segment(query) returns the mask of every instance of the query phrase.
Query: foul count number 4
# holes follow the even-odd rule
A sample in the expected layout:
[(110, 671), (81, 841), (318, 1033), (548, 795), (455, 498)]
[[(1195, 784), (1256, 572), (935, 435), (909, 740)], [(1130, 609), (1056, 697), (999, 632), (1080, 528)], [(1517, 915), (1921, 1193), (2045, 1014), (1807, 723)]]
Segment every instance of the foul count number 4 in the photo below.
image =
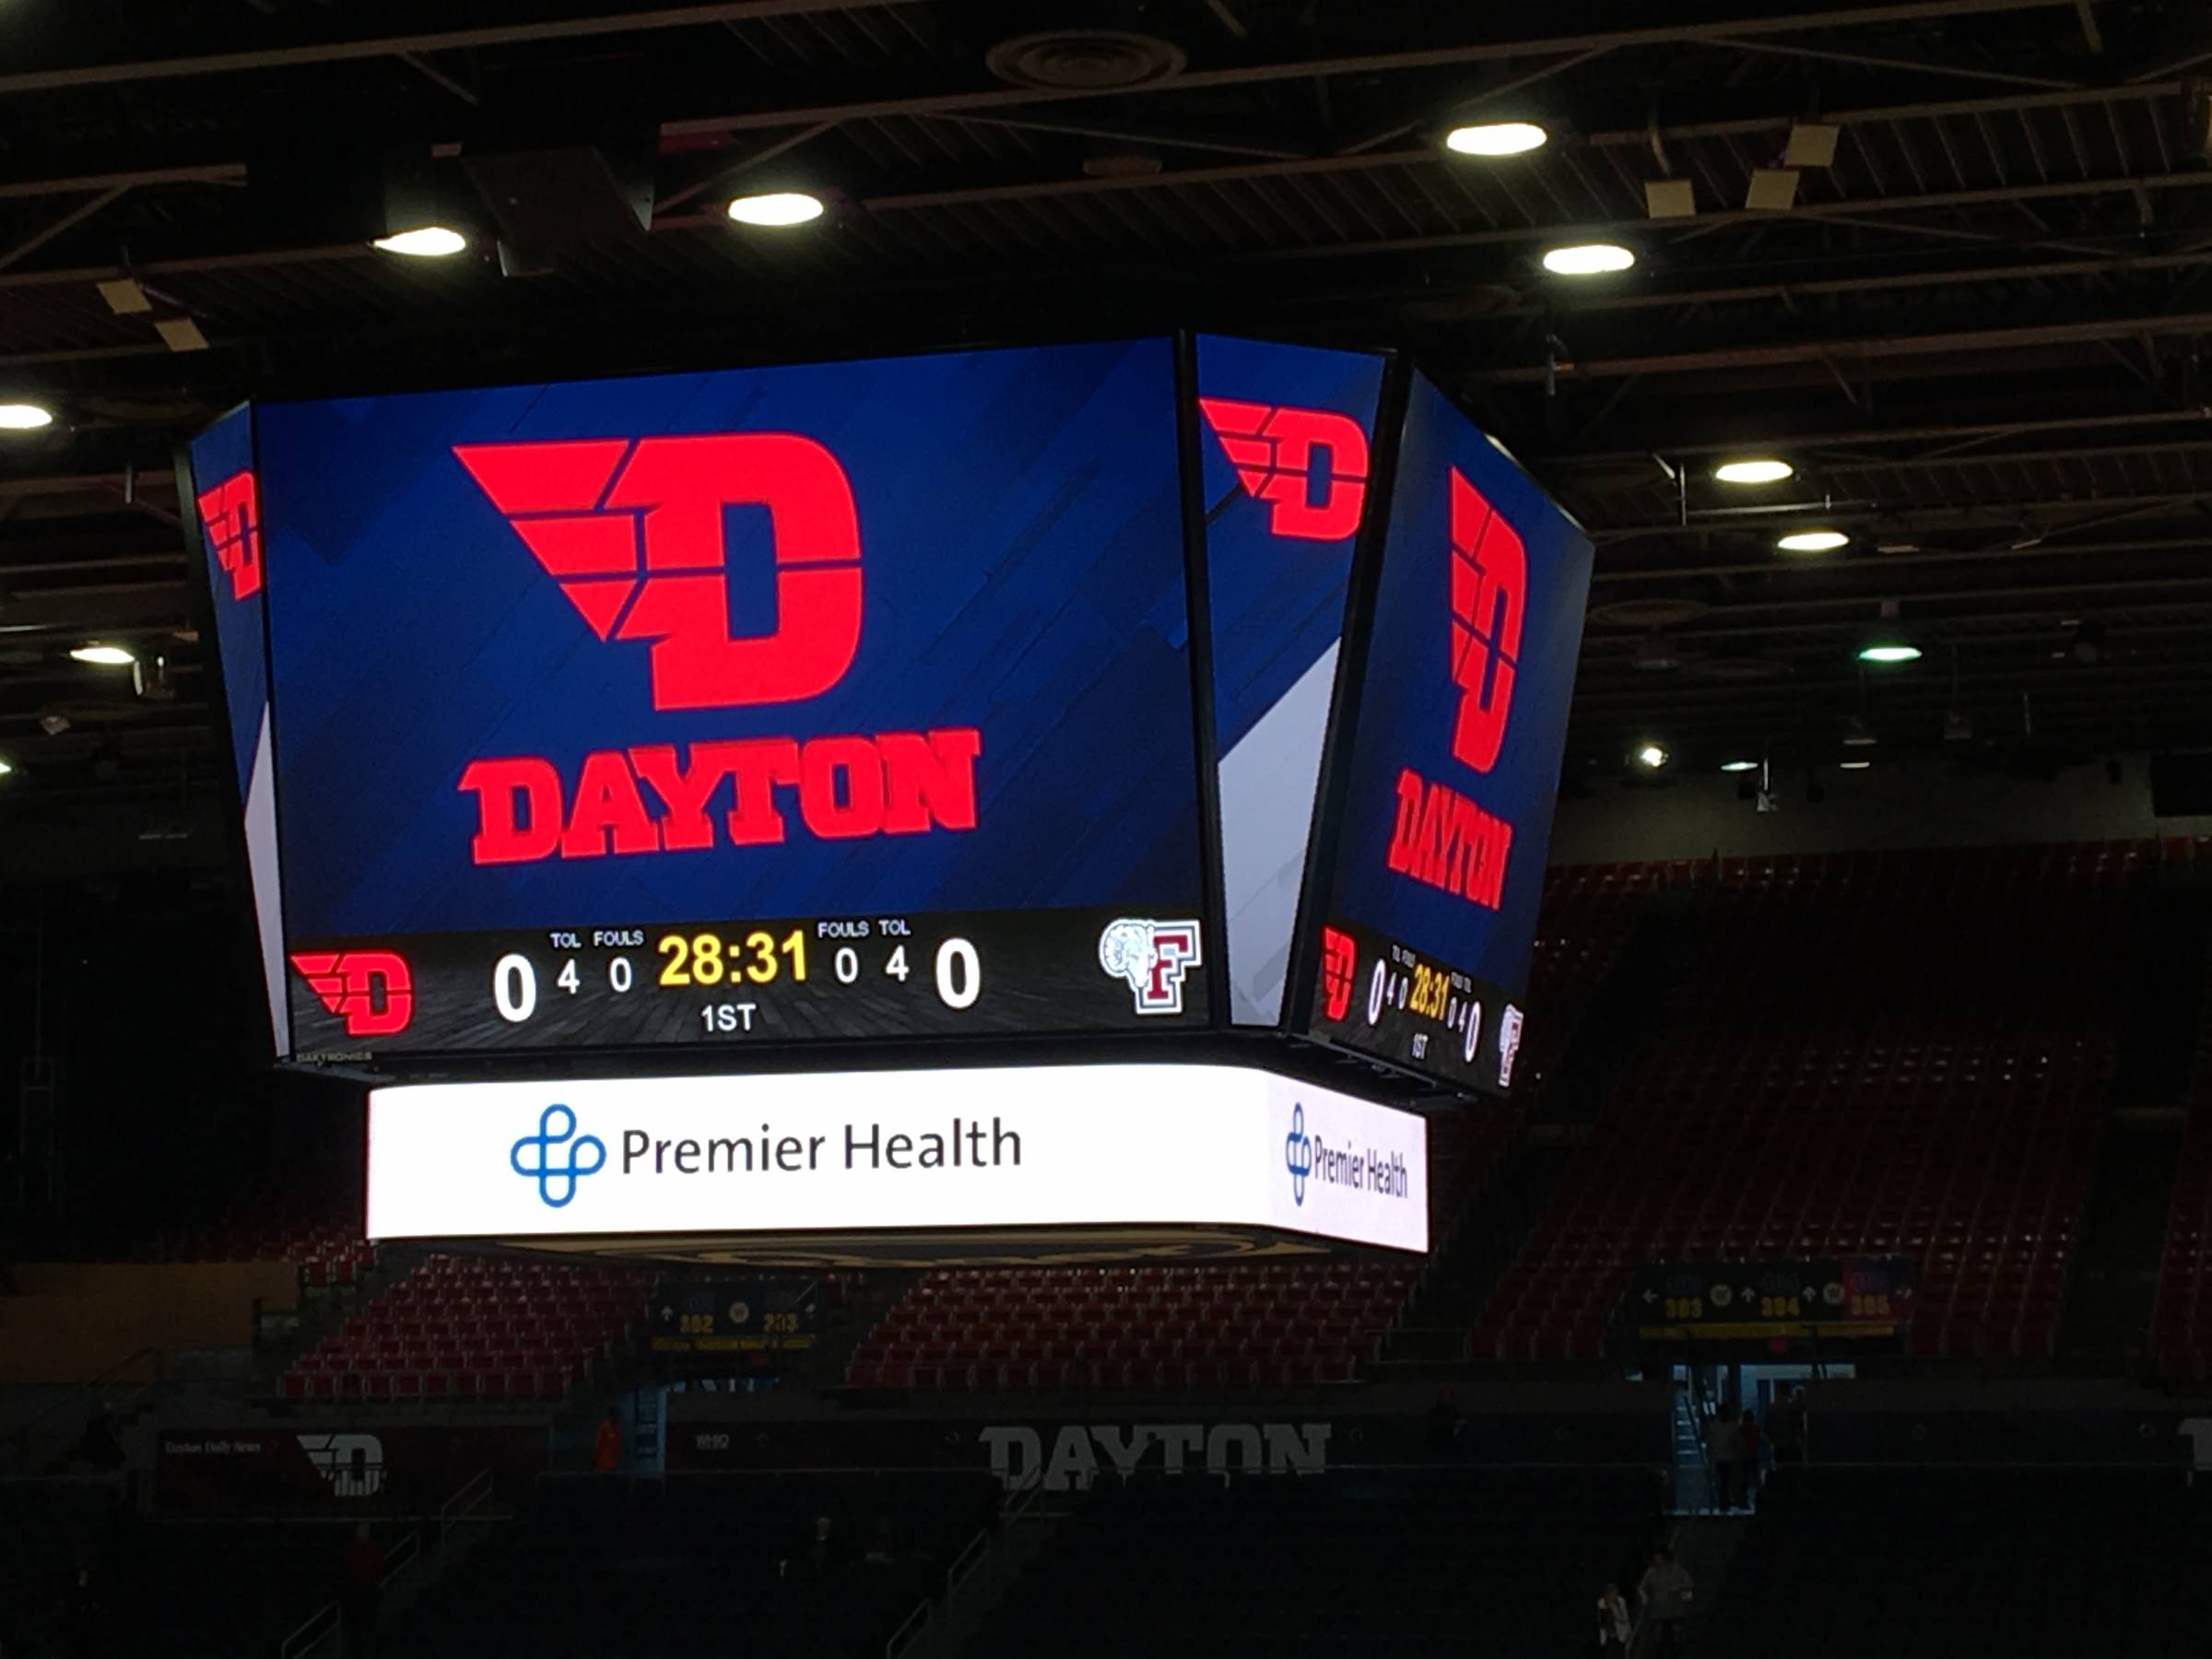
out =
[[(778, 941), (763, 930), (727, 944), (717, 935), (664, 935), (656, 947), (665, 959), (657, 983), (665, 987), (713, 986), (726, 982), (771, 983), (787, 970), (793, 981), (804, 983), (808, 978), (806, 939), (798, 929)], [(978, 1001), (982, 987), (981, 959), (971, 940), (956, 936), (942, 941), (935, 955), (935, 983), (939, 999), (950, 1009), (964, 1010)], [(512, 952), (497, 960), (491, 979), (496, 1011), (510, 1023), (523, 1024), (534, 1016), (539, 999), (535, 969), (527, 957)], [(857, 951), (841, 946), (832, 956), (833, 973), (841, 984), (855, 983), (863, 969)], [(629, 993), (635, 982), (629, 959), (617, 956), (607, 964), (608, 987), (617, 994)], [(899, 945), (882, 967), (884, 974), (903, 982), (911, 976), (906, 946)], [(582, 984), (575, 958), (569, 958), (555, 979), (556, 985), (572, 997)]]

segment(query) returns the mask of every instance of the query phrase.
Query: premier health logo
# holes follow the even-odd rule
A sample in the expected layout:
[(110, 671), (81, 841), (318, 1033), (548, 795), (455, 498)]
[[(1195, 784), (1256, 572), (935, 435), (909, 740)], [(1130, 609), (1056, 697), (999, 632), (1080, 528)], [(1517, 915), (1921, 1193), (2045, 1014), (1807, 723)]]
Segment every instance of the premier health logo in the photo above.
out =
[[(597, 1136), (578, 1134), (576, 1115), (566, 1104), (549, 1104), (540, 1115), (537, 1135), (520, 1137), (511, 1148), (511, 1166), (516, 1174), (536, 1180), (540, 1200), (548, 1207), (561, 1209), (573, 1201), (581, 1180), (600, 1171), (606, 1162), (606, 1146)], [(556, 1148), (559, 1149), (564, 1161), (555, 1162)], [(525, 1150), (531, 1151), (531, 1161), (525, 1162)]]
[(1402, 1200), (1410, 1196), (1410, 1179), (1404, 1153), (1350, 1147), (1329, 1147), (1318, 1126), (1309, 1133), (1302, 1104), (1294, 1104), (1289, 1132), (1284, 1143), (1284, 1161), (1290, 1178), (1294, 1204), (1302, 1208), (1309, 1182)]

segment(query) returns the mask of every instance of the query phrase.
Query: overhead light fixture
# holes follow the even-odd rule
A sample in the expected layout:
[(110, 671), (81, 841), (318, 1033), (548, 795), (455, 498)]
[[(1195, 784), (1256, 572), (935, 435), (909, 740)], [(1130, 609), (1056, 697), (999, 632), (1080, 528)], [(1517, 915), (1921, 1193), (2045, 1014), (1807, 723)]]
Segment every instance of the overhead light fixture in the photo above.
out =
[(1924, 653), (1920, 648), (1901, 641), (1880, 640), (1863, 645), (1857, 653), (1858, 661), (1877, 665), (1899, 665), (1918, 661)]
[(1794, 467), (1785, 460), (1771, 457), (1744, 457), (1723, 462), (1714, 467), (1712, 477), (1716, 481), (1737, 485), (1762, 485), (1786, 480), (1794, 475)]
[(735, 222), (759, 228), (789, 228), (811, 222), (823, 215), (826, 206), (820, 197), (803, 192), (778, 192), (736, 197), (728, 204), (727, 215)]
[(1697, 209), (1694, 187), (1689, 180), (1646, 181), (1644, 190), (1648, 217), (1653, 219), (1662, 219), (1695, 217)]
[(1635, 759), (1647, 770), (1656, 771), (1665, 766), (1670, 758), (1669, 751), (1657, 742), (1646, 742), (1635, 751)]
[(74, 660), (93, 665), (124, 667), (133, 665), (136, 660), (135, 653), (124, 646), (97, 642), (92, 642), (70, 650), (69, 654)]
[(1617, 273), (1633, 267), (1637, 258), (1631, 250), (1618, 243), (1593, 242), (1565, 245), (1547, 250), (1542, 256), (1542, 265), (1556, 276), (1583, 276)]
[(1862, 771), (1870, 769), (1873, 763), (1870, 759), (1861, 759), (1845, 760), (1839, 762), (1839, 770), (1849, 771)]
[(1877, 735), (1864, 715), (1854, 713), (1846, 720), (1841, 739), (1844, 746), (1853, 747), (1873, 747), (1877, 742)]
[(1831, 124), (1813, 123), (1797, 123), (1793, 125), (1786, 143), (1783, 159), (1784, 166), (1792, 169), (1830, 167), (1833, 164), (1838, 148), (1841, 128)]
[(1548, 135), (1542, 126), (1524, 121), (1456, 125), (1445, 135), (1444, 146), (1456, 154), (1489, 158), (1524, 154), (1544, 147)]
[(23, 431), (41, 429), (52, 425), (54, 418), (53, 411), (47, 406), (29, 401), (0, 401), (0, 430)]
[(1836, 550), (1848, 545), (1850, 537), (1840, 531), (1823, 529), (1793, 532), (1780, 537), (1775, 544), (1779, 551), (1798, 553), (1819, 553)]
[(375, 239), (371, 245), (380, 251), (414, 258), (439, 258), (451, 256), (465, 251), (468, 244), (466, 237), (457, 230), (442, 225), (427, 225)]
[(1722, 763), (1719, 770), (1724, 773), (1744, 773), (1759, 770), (1759, 762), (1753, 759), (1729, 759)]
[(1800, 176), (1794, 169), (1757, 169), (1751, 173), (1744, 206), (1750, 211), (1786, 212), (1794, 206)]
[(13, 765), (4, 757), (0, 757), (0, 776), (6, 776), (14, 771)]

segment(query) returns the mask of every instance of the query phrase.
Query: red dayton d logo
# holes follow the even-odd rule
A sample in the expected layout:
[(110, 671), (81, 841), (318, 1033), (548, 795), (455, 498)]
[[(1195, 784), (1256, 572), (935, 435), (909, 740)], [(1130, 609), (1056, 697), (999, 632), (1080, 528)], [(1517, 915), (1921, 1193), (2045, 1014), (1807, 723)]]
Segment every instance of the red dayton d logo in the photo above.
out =
[(252, 471), (241, 471), (197, 495), (196, 504), (210, 546), (221, 569), (229, 575), (233, 600), (248, 599), (262, 590), (263, 575), (255, 478)]
[(405, 1030), (412, 1018), (413, 994), (410, 972), (403, 957), (389, 951), (293, 953), (289, 959), (330, 1012), (342, 1018), (350, 1037), (388, 1036)]
[(1453, 757), (1477, 771), (1488, 771), (1498, 759), (1506, 730), (1522, 641), (1527, 564), (1523, 538), (1461, 473), (1450, 473), (1451, 563), (1451, 677), (1461, 693), (1452, 742)]
[[(1201, 397), (1198, 406), (1247, 492), (1272, 504), (1270, 525), (1273, 534), (1288, 538), (1331, 541), (1351, 536), (1359, 523), (1369, 466), (1367, 435), (1356, 420), (1335, 412)], [(1318, 505), (1312, 499), (1315, 478), (1327, 487)]]
[[(811, 698), (836, 684), (854, 659), (862, 623), (862, 578), (857, 518), (849, 480), (831, 453), (810, 439), (787, 433), (727, 433), (713, 435), (462, 445), (453, 453), (601, 639), (650, 640), (653, 705), (662, 712), (785, 702)], [(764, 506), (771, 515), (776, 566), (777, 627), (761, 637), (732, 638), (723, 524), (725, 508)]]

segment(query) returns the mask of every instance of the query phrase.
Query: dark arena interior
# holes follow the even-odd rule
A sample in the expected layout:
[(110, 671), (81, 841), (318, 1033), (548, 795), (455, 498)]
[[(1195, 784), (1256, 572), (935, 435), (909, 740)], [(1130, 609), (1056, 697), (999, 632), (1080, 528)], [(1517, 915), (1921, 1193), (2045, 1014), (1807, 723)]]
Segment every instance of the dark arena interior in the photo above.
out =
[(2207, 1656), (2211, 1651), (2212, 1180), (2212, 6), (2195, 0), (4, 0), (0, 48), (0, 1659), (572, 1659), (697, 1653), (772, 1659)]

